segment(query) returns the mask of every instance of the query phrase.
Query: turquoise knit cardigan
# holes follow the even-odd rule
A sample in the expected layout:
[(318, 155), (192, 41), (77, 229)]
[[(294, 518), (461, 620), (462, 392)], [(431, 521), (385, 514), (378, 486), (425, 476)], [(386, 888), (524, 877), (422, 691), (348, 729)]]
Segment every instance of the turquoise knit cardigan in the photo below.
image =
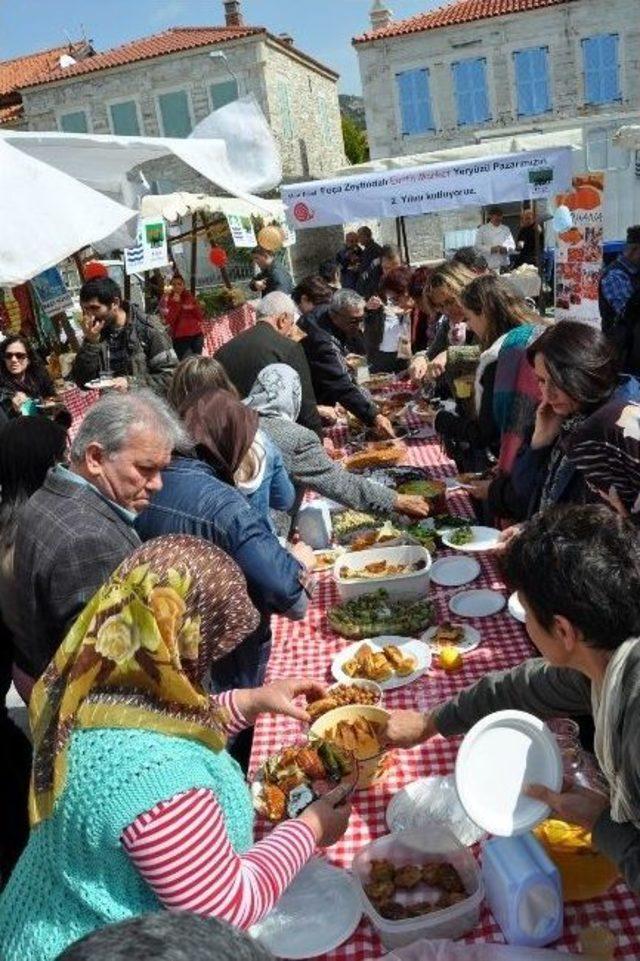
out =
[(217, 753), (194, 741), (142, 730), (99, 729), (75, 732), (71, 737), (67, 782), (50, 818), (36, 826), (0, 900), (0, 958), (4, 961), (53, 961), (64, 948), (89, 932), (108, 924), (163, 908), (118, 841), (124, 828), (143, 812), (178, 793), (194, 788), (210, 787), (222, 809), (231, 843), (237, 853), (244, 853), (252, 844), (253, 813), (250, 795), (239, 766), (226, 752)]

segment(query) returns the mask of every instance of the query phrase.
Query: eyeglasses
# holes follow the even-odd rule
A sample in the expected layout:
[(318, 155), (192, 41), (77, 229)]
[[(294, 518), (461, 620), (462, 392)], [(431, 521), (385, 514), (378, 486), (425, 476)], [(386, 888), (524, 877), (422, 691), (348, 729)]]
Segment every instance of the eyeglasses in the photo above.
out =
[(7, 351), (4, 355), (6, 359), (18, 359), (22, 360), (27, 358), (27, 354), (25, 353), (11, 352)]

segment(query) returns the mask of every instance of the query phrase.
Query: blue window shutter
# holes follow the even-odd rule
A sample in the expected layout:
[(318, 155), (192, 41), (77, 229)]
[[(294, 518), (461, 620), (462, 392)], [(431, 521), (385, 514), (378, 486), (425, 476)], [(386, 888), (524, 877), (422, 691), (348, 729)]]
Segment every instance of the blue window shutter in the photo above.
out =
[(474, 119), (474, 112), (473, 91), (470, 82), (468, 67), (468, 62), (462, 61), (452, 65), (454, 80), (454, 85), (457, 108), (458, 120), (458, 124), (461, 125), (473, 123)]
[(236, 80), (230, 80), (212, 84), (210, 87), (212, 106), (214, 111), (238, 99), (238, 86)]
[(401, 113), (403, 135), (414, 135), (423, 133), (434, 129), (430, 95), (428, 71), (424, 69), (417, 69), (400, 73), (396, 75)]
[(189, 110), (187, 93), (183, 91), (176, 91), (159, 95), (158, 100), (161, 114), (164, 135), (168, 137), (185, 138), (191, 133), (192, 128)]
[(601, 37), (600, 49), (601, 53), (601, 89), (603, 102), (611, 102), (619, 99), (621, 95), (619, 81), (619, 38), (615, 33)]
[(490, 118), (490, 114), (486, 78), (486, 60), (482, 58), (465, 60), (452, 64), (453, 75), (459, 125), (463, 125), (484, 122)]
[(63, 132), (76, 133), (88, 133), (88, 123), (86, 111), (81, 110), (60, 115), (60, 128)]
[(112, 126), (114, 134), (125, 136), (139, 136), (140, 132), (136, 105), (134, 101), (122, 102), (124, 103), (112, 104), (109, 109), (111, 116)]
[(543, 113), (551, 109), (551, 104), (548, 68), (548, 47), (530, 48), (514, 53), (518, 109), (518, 115), (523, 116), (529, 116)]
[(585, 90), (585, 99), (586, 103), (600, 104), (614, 101), (620, 98), (618, 51), (619, 39), (617, 35), (610, 34), (586, 38), (582, 41)]
[(475, 122), (483, 122), (490, 119), (490, 114), (488, 98), (486, 75), (486, 60), (484, 58), (471, 61), (471, 65), (473, 81), (474, 115)]

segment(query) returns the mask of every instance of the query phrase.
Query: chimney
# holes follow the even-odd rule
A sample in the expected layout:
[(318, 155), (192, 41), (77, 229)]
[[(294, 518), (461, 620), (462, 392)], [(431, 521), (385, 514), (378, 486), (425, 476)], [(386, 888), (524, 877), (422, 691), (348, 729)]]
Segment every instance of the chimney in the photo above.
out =
[(293, 46), (294, 42), (293, 38), (290, 34), (286, 33), (281, 33), (277, 36), (282, 42), (288, 46)]
[(244, 25), (240, 0), (224, 0), (225, 16), (225, 22), (228, 27), (239, 27)]
[(374, 0), (373, 4), (370, 11), (370, 19), (373, 30), (381, 29), (389, 25), (392, 19), (392, 11), (388, 8), (383, 0)]

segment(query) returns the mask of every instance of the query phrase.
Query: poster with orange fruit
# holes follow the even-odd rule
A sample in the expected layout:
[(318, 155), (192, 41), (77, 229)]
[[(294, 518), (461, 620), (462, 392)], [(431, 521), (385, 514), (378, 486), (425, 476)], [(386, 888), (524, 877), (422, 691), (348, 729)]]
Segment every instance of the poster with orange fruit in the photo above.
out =
[(572, 212), (573, 226), (568, 230), (558, 235), (556, 253), (555, 290), (555, 314), (557, 319), (580, 320), (599, 325), (598, 287), (603, 261), (603, 207), (604, 173), (592, 173), (574, 176), (570, 193), (556, 195), (556, 205), (565, 205)]

